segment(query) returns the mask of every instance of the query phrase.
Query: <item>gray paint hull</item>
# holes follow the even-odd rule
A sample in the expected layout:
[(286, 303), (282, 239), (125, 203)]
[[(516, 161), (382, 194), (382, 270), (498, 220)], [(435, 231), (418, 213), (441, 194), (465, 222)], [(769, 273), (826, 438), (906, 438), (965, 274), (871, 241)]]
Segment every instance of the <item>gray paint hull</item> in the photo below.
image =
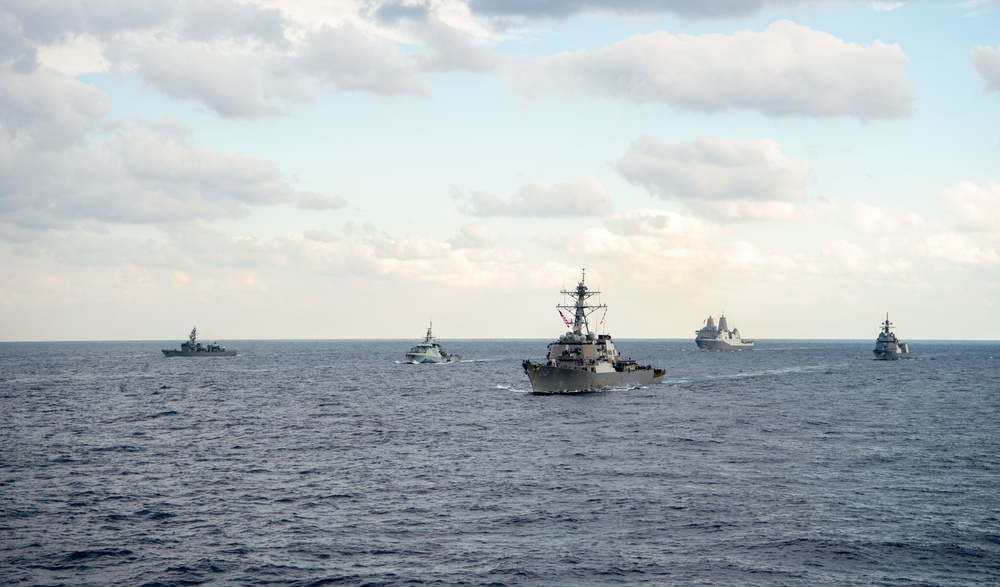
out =
[(406, 362), (412, 364), (430, 364), (449, 363), (458, 361), (460, 357), (456, 355), (449, 355), (446, 357), (406, 353)]
[(896, 360), (909, 358), (910, 356), (909, 352), (895, 351), (897, 352), (889, 351), (875, 350), (874, 353), (877, 360)]
[(634, 371), (618, 372), (595, 372), (542, 365), (535, 365), (533, 369), (526, 370), (534, 393), (568, 393), (599, 390), (609, 388), (624, 388), (650, 385), (659, 381), (665, 373), (651, 369), (642, 369)]
[(175, 350), (162, 350), (165, 357), (210, 357), (233, 356), (237, 356), (237, 351), (206, 351), (194, 352)]
[(731, 351), (746, 350), (751, 350), (755, 347), (753, 342), (742, 342), (736, 343), (718, 339), (696, 339), (696, 343), (699, 349), (706, 350)]

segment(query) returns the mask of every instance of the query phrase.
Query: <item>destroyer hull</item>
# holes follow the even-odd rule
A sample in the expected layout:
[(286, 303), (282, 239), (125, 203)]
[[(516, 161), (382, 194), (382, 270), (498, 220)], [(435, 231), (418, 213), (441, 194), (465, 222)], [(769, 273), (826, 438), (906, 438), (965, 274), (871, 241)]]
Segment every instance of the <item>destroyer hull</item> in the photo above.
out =
[(175, 350), (168, 350), (164, 349), (162, 351), (165, 357), (212, 357), (233, 356), (237, 356), (237, 351), (203, 351), (195, 352)]
[(877, 360), (893, 360), (906, 359), (910, 357), (909, 352), (898, 351), (892, 352), (894, 351), (875, 350), (873, 352)]
[(435, 357), (423, 355), (416, 355), (406, 354), (406, 362), (412, 364), (425, 364), (448, 363), (454, 362), (458, 360), (458, 356), (440, 357)]
[(610, 388), (624, 388), (644, 386), (659, 382), (665, 373), (663, 370), (645, 369), (630, 371), (595, 372), (586, 370), (533, 364), (525, 368), (534, 393), (541, 394), (571, 393), (593, 391)]
[(744, 341), (739, 342), (716, 339), (696, 339), (695, 342), (699, 349), (717, 351), (728, 351), (751, 350), (754, 348), (754, 342)]

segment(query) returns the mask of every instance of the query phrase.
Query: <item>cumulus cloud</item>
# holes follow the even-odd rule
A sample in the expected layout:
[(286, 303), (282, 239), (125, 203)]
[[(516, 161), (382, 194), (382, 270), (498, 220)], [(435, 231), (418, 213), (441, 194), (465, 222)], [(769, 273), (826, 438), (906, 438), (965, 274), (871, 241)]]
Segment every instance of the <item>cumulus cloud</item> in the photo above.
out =
[(454, 238), (448, 241), (454, 248), (459, 249), (487, 248), (495, 245), (502, 239), (497, 231), (483, 224), (466, 224), (461, 227), (460, 234)]
[(554, 184), (538, 181), (534, 181), (520, 188), (516, 195), (508, 200), (481, 192), (473, 192), (468, 196), (458, 191), (453, 195), (460, 200), (460, 208), (466, 213), (477, 216), (552, 217), (603, 216), (611, 211), (612, 205), (608, 190), (600, 179), (590, 176), (577, 176), (564, 183)]
[[(422, 52), (420, 60), (400, 55), (390, 31), (361, 26), (360, 18), (295, 22), (280, 10), (237, 0), (209, 0), (193, 3), (155, 1), (123, 4), (107, 0), (55, 0), (51, 2), (13, 1), (0, 10), (0, 61), (12, 71), (34, 72), (42, 56), (56, 69), (77, 74), (84, 68), (138, 78), (141, 83), (173, 98), (193, 101), (226, 118), (251, 118), (286, 114), (294, 103), (311, 100), (321, 91), (341, 92), (356, 91), (385, 96), (427, 93), (416, 72), (419, 67), (437, 71), (453, 67), (486, 68), (489, 53), (479, 49), (468, 38), (445, 27), (426, 38), (439, 43)], [(463, 57), (448, 58), (452, 50)], [(85, 59), (76, 49), (87, 49)]]
[(977, 46), (970, 51), (969, 56), (970, 61), (977, 72), (984, 80), (986, 91), (993, 91), (1000, 92), (1000, 47), (995, 48), (986, 46)]
[(961, 182), (957, 187), (946, 190), (940, 194), (940, 200), (947, 209), (957, 218), (959, 223), (958, 228), (967, 231), (979, 231), (1000, 234), (1000, 182), (992, 181), (984, 186), (971, 182)]
[(835, 36), (784, 20), (775, 22), (761, 32), (744, 31), (733, 34), (674, 35), (661, 31), (633, 37), (592, 52), (566, 53), (539, 60), (521, 60), (513, 72), (523, 92), (529, 95), (569, 91), (639, 103), (664, 103), (680, 109), (711, 112), (733, 109), (749, 109), (773, 116), (801, 115), (821, 117), (846, 116), (866, 120), (909, 116), (915, 97), (914, 85), (903, 69), (908, 60), (899, 47), (876, 41), (867, 46), (845, 42)]
[(967, 235), (952, 233), (942, 233), (929, 236), (926, 240), (926, 246), (929, 256), (946, 260), (956, 263), (969, 265), (986, 264), (994, 264), (1000, 262), (1000, 255), (992, 248), (979, 244)]
[(146, 29), (176, 18), (181, 4), (167, 0), (152, 0), (145, 2), (119, 2), (115, 0), (54, 0), (43, 2), (28, 0), (11, 0), (4, 3), (4, 10), (21, 24), (26, 36), (41, 44), (57, 43), (67, 36), (88, 33), (99, 35), (114, 35), (125, 31)]
[(531, 18), (545, 17), (564, 18), (583, 12), (606, 12), (627, 15), (656, 14), (670, 14), (690, 18), (726, 18), (744, 16), (757, 13), (766, 6), (791, 6), (806, 0), (731, 0), (724, 2), (693, 2), (689, 0), (469, 0), (469, 7), (473, 12), (486, 16), (521, 16)]
[(307, 35), (299, 54), (292, 62), (296, 67), (317, 77), (330, 88), (340, 91), (367, 91), (381, 95), (394, 96), (405, 94), (425, 94), (427, 89), (397, 54), (393, 42), (388, 39), (379, 39), (366, 34), (353, 25), (345, 22), (335, 26), (326, 24)]
[(36, 229), (70, 228), (86, 221), (138, 224), (239, 217), (246, 214), (251, 206), (270, 205), (290, 201), (294, 192), (273, 163), (252, 157), (218, 153), (192, 145), (189, 130), (180, 123), (145, 125), (118, 133), (97, 144), (49, 151), (38, 150), (32, 146), (7, 142), (1, 162), (7, 171), (0, 175), (0, 211), (7, 223)]
[(928, 258), (961, 265), (991, 264), (1000, 262), (996, 237), (1000, 232), (995, 222), (1000, 219), (1000, 185), (993, 183), (987, 188), (967, 182), (955, 188), (941, 193), (938, 200), (958, 218), (957, 230), (943, 221), (929, 221), (914, 213), (898, 209), (892, 210), (864, 204), (854, 204), (851, 224), (859, 234), (870, 237), (871, 253), (866, 253), (860, 244), (837, 241), (824, 248), (826, 254), (843, 259), (845, 267), (858, 270), (896, 271), (925, 263)]
[(841, 239), (837, 239), (824, 245), (821, 250), (824, 255), (832, 259), (837, 264), (851, 271), (861, 272), (868, 270), (868, 256), (864, 248), (859, 244)]
[(857, 203), (853, 205), (852, 216), (852, 226), (858, 232), (865, 235), (884, 236), (925, 231), (930, 225), (921, 216), (915, 213), (903, 210), (896, 210), (892, 211), (862, 203)]
[(21, 25), (15, 18), (4, 18), (0, 12), (0, 67), (9, 67), (11, 70), (24, 73), (34, 71), (38, 66), (37, 48), (24, 37)]
[(810, 169), (807, 161), (792, 159), (784, 155), (776, 142), (766, 139), (757, 141), (735, 142), (717, 138), (700, 138), (690, 142), (664, 144), (657, 137), (647, 134), (634, 141), (625, 155), (613, 165), (622, 177), (661, 198), (676, 198), (687, 201), (694, 206), (726, 213), (729, 217), (781, 217), (794, 211), (787, 202), (805, 199), (804, 187)]
[(297, 206), (299, 209), (312, 210), (335, 210), (347, 207), (347, 201), (338, 195), (330, 196), (315, 192), (301, 192), (298, 197)]
[(134, 74), (145, 84), (173, 98), (200, 102), (219, 115), (228, 118), (251, 118), (287, 112), (286, 99), (304, 97), (293, 79), (275, 76), (259, 56), (218, 51), (210, 45), (195, 42), (143, 39), (110, 44), (104, 53), (113, 63), (112, 70), (122, 75)]
[(0, 141), (9, 141), (42, 149), (56, 149), (76, 144), (90, 133), (99, 128), (104, 117), (110, 114), (110, 105), (105, 95), (95, 88), (69, 77), (46, 71), (27, 73), (0, 70)]
[(186, 38), (199, 41), (210, 41), (218, 39), (235, 39), (246, 38), (276, 45), (286, 45), (285, 30), (291, 23), (280, 10), (262, 7), (255, 4), (233, 0), (216, 0), (208, 2), (201, 0), (184, 4), (184, 9), (179, 15), (182, 35)]
[(431, 72), (465, 71), (479, 73), (495, 70), (501, 63), (500, 57), (494, 53), (475, 36), (467, 31), (451, 26), (438, 20), (431, 20), (422, 24), (417, 31), (417, 35), (422, 41), (425, 49), (411, 57), (419, 70)]
[(429, 0), (369, 0), (364, 12), (372, 16), (375, 20), (383, 24), (395, 24), (402, 20), (425, 20), (431, 16), (432, 10)]
[(702, 229), (703, 225), (702, 221), (673, 212), (643, 209), (638, 209), (625, 212), (612, 214), (605, 222), (605, 226), (614, 234), (625, 236), (635, 235), (665, 237), (681, 237)]

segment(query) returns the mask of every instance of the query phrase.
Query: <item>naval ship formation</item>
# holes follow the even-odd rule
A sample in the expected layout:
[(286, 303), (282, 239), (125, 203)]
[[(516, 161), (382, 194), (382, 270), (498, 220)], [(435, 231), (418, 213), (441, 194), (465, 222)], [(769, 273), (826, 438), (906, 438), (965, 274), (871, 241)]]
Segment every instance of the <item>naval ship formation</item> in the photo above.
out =
[(719, 317), (718, 327), (712, 316), (708, 317), (704, 327), (696, 331), (695, 341), (699, 349), (728, 351), (735, 350), (752, 350), (755, 345), (754, 341), (742, 339), (737, 328), (729, 330), (727, 320), (724, 314)]
[(601, 292), (590, 291), (585, 284), (585, 270), (575, 290), (564, 290), (560, 292), (574, 299), (573, 305), (556, 305), (561, 314), (563, 309), (573, 312), (573, 322), (563, 318), (570, 330), (548, 345), (548, 353), (545, 362), (537, 363), (527, 359), (523, 361), (522, 366), (529, 379), (534, 392), (540, 394), (569, 393), (620, 387), (634, 387), (648, 385), (659, 381), (665, 375), (665, 370), (637, 364), (634, 360), (622, 358), (608, 334), (594, 334), (589, 327), (588, 316), (597, 310), (607, 308), (605, 304), (592, 305), (587, 303), (589, 298)]

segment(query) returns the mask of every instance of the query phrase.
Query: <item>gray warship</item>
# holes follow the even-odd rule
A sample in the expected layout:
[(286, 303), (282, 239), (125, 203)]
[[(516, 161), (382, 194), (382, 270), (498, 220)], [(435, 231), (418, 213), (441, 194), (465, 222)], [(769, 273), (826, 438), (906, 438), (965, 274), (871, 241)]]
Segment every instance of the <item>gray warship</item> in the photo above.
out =
[(909, 352), (908, 345), (899, 341), (895, 333), (891, 332), (892, 323), (889, 321), (887, 312), (885, 321), (882, 325), (883, 327), (877, 338), (876, 346), (873, 352), (878, 360), (889, 360), (900, 359), (909, 357)]
[(575, 290), (562, 290), (562, 294), (571, 296), (575, 301), (573, 305), (556, 305), (561, 316), (563, 308), (572, 312), (574, 317), (572, 324), (563, 316), (564, 321), (570, 330), (548, 345), (548, 354), (545, 363), (536, 363), (527, 358), (521, 364), (530, 381), (534, 394), (574, 393), (613, 388), (643, 386), (658, 382), (665, 374), (665, 370), (637, 364), (634, 360), (622, 358), (615, 346), (610, 335), (604, 334), (595, 335), (589, 328), (588, 316), (596, 310), (608, 308), (605, 304), (591, 305), (587, 303), (589, 298), (601, 292), (590, 291), (585, 284), (585, 270)]
[(406, 362), (410, 364), (435, 363), (448, 363), (457, 361), (461, 359), (460, 355), (445, 352), (440, 345), (434, 338), (432, 332), (432, 322), (427, 329), (424, 341), (411, 348), (406, 354)]
[(188, 341), (181, 344), (181, 349), (161, 349), (165, 357), (200, 357), (233, 356), (237, 356), (237, 351), (233, 350), (227, 350), (223, 347), (215, 343), (204, 345), (197, 341), (197, 332), (195, 326), (190, 333)]
[(704, 327), (696, 331), (695, 342), (699, 349), (706, 350), (721, 351), (752, 350), (755, 345), (754, 341), (742, 339), (737, 328), (729, 330), (727, 320), (724, 314), (720, 316), (717, 327), (712, 316), (709, 316)]

